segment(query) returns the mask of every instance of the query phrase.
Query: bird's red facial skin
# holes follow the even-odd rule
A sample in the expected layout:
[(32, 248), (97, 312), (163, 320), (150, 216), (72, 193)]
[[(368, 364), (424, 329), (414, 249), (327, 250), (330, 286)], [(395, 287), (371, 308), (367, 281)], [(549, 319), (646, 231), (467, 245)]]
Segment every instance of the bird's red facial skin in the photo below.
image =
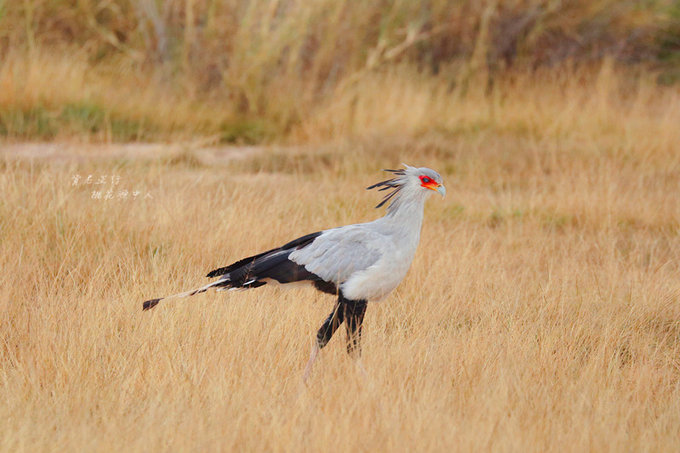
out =
[(421, 186), (431, 190), (436, 191), (440, 184), (439, 184), (433, 179), (427, 176), (423, 175), (422, 174), (419, 178), (421, 182)]

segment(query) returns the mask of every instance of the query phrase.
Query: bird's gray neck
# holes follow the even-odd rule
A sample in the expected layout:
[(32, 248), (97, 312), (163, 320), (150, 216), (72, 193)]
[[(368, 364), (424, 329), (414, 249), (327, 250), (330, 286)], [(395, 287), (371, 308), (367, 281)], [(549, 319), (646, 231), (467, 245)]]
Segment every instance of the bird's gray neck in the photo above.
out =
[(414, 236), (418, 240), (422, 224), (426, 197), (419, 194), (409, 196), (408, 194), (400, 194), (399, 198), (395, 200), (388, 208), (387, 213), (383, 219), (386, 224), (391, 226), (396, 230), (401, 230), (405, 235)]

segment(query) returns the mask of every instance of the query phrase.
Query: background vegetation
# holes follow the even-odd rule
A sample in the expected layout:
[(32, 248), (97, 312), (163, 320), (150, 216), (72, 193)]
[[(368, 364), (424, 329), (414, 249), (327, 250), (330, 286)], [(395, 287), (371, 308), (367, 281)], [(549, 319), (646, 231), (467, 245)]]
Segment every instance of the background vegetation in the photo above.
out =
[[(680, 91), (678, 84), (678, 2), (573, 1), (523, 2), (176, 1), (0, 0), (0, 373), (0, 449), (6, 451), (489, 451), (677, 451), (680, 437)], [(313, 334), (332, 306), (332, 299), (304, 288), (207, 294), (142, 313), (140, 301), (196, 286), (210, 269), (315, 230), (376, 218), (377, 194), (362, 190), (400, 162), (430, 166), (442, 173), (449, 195), (428, 201), (420, 249), (405, 282), (383, 303), (369, 305), (365, 322), (364, 379), (345, 355), (342, 334), (325, 348), (307, 388), (300, 381)]]
[[(364, 119), (351, 108), (366, 97), (384, 100), (393, 86), (450, 103), (474, 90), (511, 97), (516, 93), (514, 86), (499, 89), (498, 84), (517, 77), (531, 77), (543, 70), (561, 74), (595, 73), (604, 60), (628, 68), (628, 78), (637, 75), (631, 66), (651, 71), (656, 82), (672, 83), (678, 78), (680, 61), (680, 3), (671, 0), (633, 1), (604, 0), (594, 1), (395, 1), (361, 2), (342, 1), (142, 0), (22, 0), (0, 3), (0, 135), (10, 139), (76, 137), (81, 140), (114, 141), (184, 138), (200, 135), (215, 142), (259, 143), (286, 140), (297, 141), (360, 134)], [(446, 119), (436, 105), (422, 105), (428, 130)], [(316, 118), (331, 116), (342, 130), (318, 130)], [(406, 120), (398, 128), (409, 127)]]

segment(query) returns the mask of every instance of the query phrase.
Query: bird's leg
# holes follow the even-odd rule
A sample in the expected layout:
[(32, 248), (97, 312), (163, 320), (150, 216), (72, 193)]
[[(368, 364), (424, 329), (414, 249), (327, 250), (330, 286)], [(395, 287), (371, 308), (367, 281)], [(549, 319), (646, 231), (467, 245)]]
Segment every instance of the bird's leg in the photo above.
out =
[(335, 305), (333, 311), (327, 318), (317, 333), (316, 338), (319, 349), (325, 347), (332, 337), (336, 330), (337, 330), (344, 320), (344, 314), (342, 305), (340, 300), (338, 300)]
[(344, 317), (346, 322), (347, 340), (347, 353), (359, 359), (361, 352), (361, 342), (362, 326), (367, 304), (366, 300), (353, 301), (344, 299), (343, 303), (344, 313)]
[(312, 367), (316, 359), (320, 349), (315, 338), (312, 347), (312, 349), (310, 353), (310, 357), (305, 368), (303, 376), (303, 383), (306, 383), (311, 373)]
[(367, 304), (365, 300), (354, 301), (346, 300), (344, 302), (345, 325), (347, 333), (347, 351), (349, 355), (353, 357), (360, 373), (365, 378), (367, 374), (361, 362), (361, 342), (362, 326)]
[(318, 331), (310, 354), (310, 358), (305, 368), (303, 379), (306, 382), (311, 372), (313, 365), (317, 358), (319, 352), (330, 340), (335, 332), (342, 323), (344, 319), (344, 315), (343, 308), (341, 304), (341, 299), (338, 299), (333, 310), (324, 322)]

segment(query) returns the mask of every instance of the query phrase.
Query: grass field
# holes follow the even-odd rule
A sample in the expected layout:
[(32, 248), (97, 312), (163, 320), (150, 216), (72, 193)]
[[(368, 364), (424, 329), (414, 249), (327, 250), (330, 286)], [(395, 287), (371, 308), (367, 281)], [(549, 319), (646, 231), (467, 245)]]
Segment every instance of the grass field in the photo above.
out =
[[(31, 0), (0, 2), (0, 305), (0, 451), (575, 451), (677, 451), (680, 444), (680, 84), (680, 10), (676, 1), (460, 1), (402, 2), (191, 0)], [(345, 352), (343, 331), (324, 350), (306, 387), (300, 382), (313, 337), (334, 300), (305, 287), (205, 294), (142, 312), (141, 301), (196, 287), (209, 270), (313, 231), (377, 218), (379, 194), (363, 190), (402, 162), (440, 171), (449, 195), (428, 201), (419, 250), (406, 280), (385, 301), (368, 307), (363, 338), (365, 378)]]
[[(438, 102), (455, 116), (438, 128), (383, 129), (371, 136), (367, 119), (358, 138), (292, 147), (241, 148), (222, 155), (190, 143), (139, 155), (71, 144), (72, 151), (22, 158), (22, 148), (4, 146), (0, 176), (0, 265), (0, 364), (0, 447), (6, 451), (157, 451), (161, 450), (384, 451), (675, 451), (680, 440), (680, 235), (680, 95), (677, 90), (643, 83), (623, 87), (606, 67), (589, 83), (548, 82), (514, 87), (508, 95), (450, 98), (446, 101), (392, 84), (403, 96), (355, 103), (355, 112), (397, 112), (406, 98), (411, 112), (393, 115), (395, 123), (419, 125), (418, 106)], [(318, 229), (375, 218), (378, 196), (363, 189), (384, 176), (378, 171), (404, 162), (440, 170), (450, 195), (429, 201), (419, 252), (405, 281), (385, 302), (368, 306), (364, 344), (365, 380), (345, 353), (342, 336), (329, 343), (306, 389), (300, 382), (312, 337), (333, 301), (306, 288), (281, 291), (266, 287), (242, 293), (210, 293), (141, 313), (141, 300), (196, 286), (210, 269)]]

